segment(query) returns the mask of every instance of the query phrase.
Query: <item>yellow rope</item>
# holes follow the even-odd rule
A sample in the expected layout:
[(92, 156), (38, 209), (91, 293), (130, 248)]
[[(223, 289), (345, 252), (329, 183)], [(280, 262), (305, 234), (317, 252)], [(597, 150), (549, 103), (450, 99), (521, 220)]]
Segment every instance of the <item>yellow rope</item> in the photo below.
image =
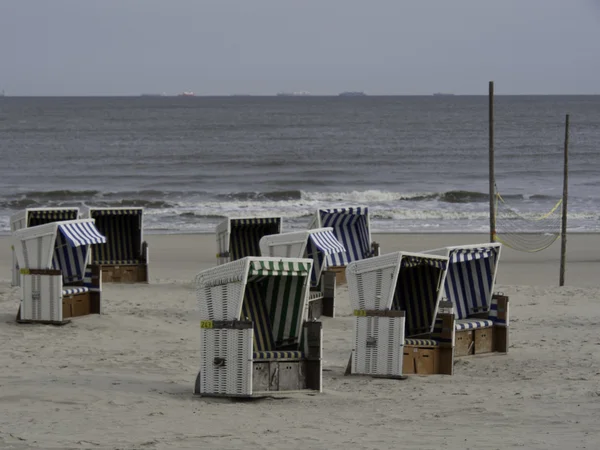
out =
[[(559, 233), (549, 233), (555, 235), (551, 242), (538, 248), (529, 249), (522, 246), (519, 248), (517, 248), (498, 236), (498, 234), (494, 231), (492, 235), (492, 239), (493, 241), (502, 243), (503, 245), (507, 246), (516, 250), (532, 253), (538, 252), (547, 248), (555, 242), (559, 235)], [(516, 216), (524, 220), (538, 221), (543, 220), (549, 218), (552, 214), (556, 212), (557, 208), (562, 204), (562, 197), (553, 207), (549, 212), (545, 214), (540, 217), (531, 219), (526, 219), (520, 214), (513, 210), (508, 207)], [(496, 191), (496, 198), (495, 207), (498, 212), (498, 201), (502, 201), (503, 204), (507, 204), (506, 203), (498, 191)]]
[[(538, 218), (537, 218), (530, 219), (536, 221), (545, 219), (555, 212), (562, 202), (562, 198), (561, 198), (548, 213), (545, 214)], [(499, 199), (503, 202), (501, 203), (507, 204), (501, 196), (499, 192), (496, 193), (497, 198), (496, 203), (496, 209), (497, 211), (498, 199)]]

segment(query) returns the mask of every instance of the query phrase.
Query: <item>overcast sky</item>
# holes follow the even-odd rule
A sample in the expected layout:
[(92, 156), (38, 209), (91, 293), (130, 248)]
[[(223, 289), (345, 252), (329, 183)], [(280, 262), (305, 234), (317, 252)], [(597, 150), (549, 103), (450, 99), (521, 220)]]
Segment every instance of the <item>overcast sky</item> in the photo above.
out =
[(486, 94), (488, 80), (495, 80), (498, 94), (600, 94), (600, 0), (186, 0), (0, 0), (0, 87), (9, 95), (134, 95), (147, 92), (176, 93), (192, 89), (199, 96), (237, 93), (260, 94), (304, 90), (316, 94), (335, 94), (344, 90), (362, 90), (370, 94), (430, 94), (438, 91), (462, 94)]

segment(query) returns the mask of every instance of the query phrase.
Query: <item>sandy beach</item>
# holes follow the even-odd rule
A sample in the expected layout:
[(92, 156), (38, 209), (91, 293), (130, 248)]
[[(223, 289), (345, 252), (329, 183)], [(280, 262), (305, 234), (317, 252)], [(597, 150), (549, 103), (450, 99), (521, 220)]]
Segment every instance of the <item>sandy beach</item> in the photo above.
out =
[[(412, 376), (402, 381), (343, 376), (352, 340), (352, 317), (345, 286), (338, 290), (336, 319), (324, 318), (324, 393), (319, 395), (292, 395), (286, 398), (238, 402), (192, 396), (192, 387), (199, 362), (199, 332), (197, 306), (192, 280), (196, 273), (215, 264), (215, 235), (149, 235), (151, 285), (103, 285), (103, 314), (77, 318), (66, 326), (18, 325), (14, 322), (21, 290), (10, 286), (10, 238), (0, 237), (0, 449), (270, 449), (488, 449), (522, 448), (533, 449), (598, 449), (600, 438), (597, 422), (600, 412), (600, 234), (569, 235), (566, 287), (558, 288), (560, 243), (534, 255), (503, 249), (496, 289), (510, 296), (511, 308), (510, 353), (456, 360), (454, 376)], [(472, 234), (389, 234), (373, 236), (385, 253), (397, 250), (423, 250), (449, 245), (484, 242), (488, 236)]]

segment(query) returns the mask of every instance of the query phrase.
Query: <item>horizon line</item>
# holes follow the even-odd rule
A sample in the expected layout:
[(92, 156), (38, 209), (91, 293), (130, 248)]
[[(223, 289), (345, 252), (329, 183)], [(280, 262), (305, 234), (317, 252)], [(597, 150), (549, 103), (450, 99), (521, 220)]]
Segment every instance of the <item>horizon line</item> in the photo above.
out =
[[(339, 93), (331, 94), (280, 95), (276, 94), (246, 94), (242, 93), (232, 94), (196, 94), (188, 96), (177, 94), (155, 94), (151, 93), (145, 94), (26, 94), (8, 95), (5, 93), (1, 98), (11, 98), (68, 97), (94, 98), (103, 97), (112, 98), (116, 97), (131, 98), (173, 98), (180, 97), (184, 98), (207, 97), (278, 97), (290, 98), (325, 97), (359, 98), (366, 97), (488, 97), (488, 93), (482, 94), (466, 94), (440, 93), (443, 95), (435, 95), (439, 93), (421, 94), (367, 94), (355, 96), (344, 96)], [(538, 93), (534, 94), (521, 93), (517, 94), (507, 93), (494, 93), (494, 97), (505, 96), (600, 96), (600, 93), (588, 93), (584, 94), (580, 93), (542, 94)]]

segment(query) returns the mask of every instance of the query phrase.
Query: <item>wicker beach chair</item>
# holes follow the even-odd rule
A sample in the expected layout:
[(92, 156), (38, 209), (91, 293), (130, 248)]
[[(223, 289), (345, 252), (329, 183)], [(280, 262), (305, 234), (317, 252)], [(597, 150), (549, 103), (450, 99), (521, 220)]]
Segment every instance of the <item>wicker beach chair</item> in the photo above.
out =
[(323, 315), (331, 317), (335, 317), (335, 308), (336, 276), (335, 272), (326, 270), (328, 262), (327, 256), (345, 252), (345, 248), (337, 239), (330, 228), (320, 228), (309, 230), (269, 235), (262, 237), (260, 243), (261, 256), (281, 257), (309, 258), (313, 260), (308, 308), (308, 319), (315, 319)]
[(439, 294), (453, 303), (455, 314), (455, 357), (494, 352), (506, 353), (508, 349), (509, 335), (509, 298), (501, 293), (493, 294), (502, 246), (499, 242), (481, 244), (446, 247), (422, 252), (428, 254), (444, 255), (449, 259), (448, 271), (443, 290)]
[(452, 330), (453, 326), (453, 314), (451, 304), (447, 303), (440, 304), (439, 291), (442, 287), (446, 274), (448, 257), (406, 252), (395, 252), (380, 256), (353, 262), (346, 269), (350, 299), (355, 314), (354, 335), (354, 345), (347, 370), (347, 374), (363, 374), (390, 377), (400, 377), (404, 374), (452, 374), (453, 354)]
[(259, 244), (260, 240), (263, 236), (281, 233), (282, 229), (282, 219), (279, 217), (275, 217), (255, 218), (228, 218), (220, 223), (216, 228), (217, 254), (217, 264), (222, 264), (250, 256), (261, 256)]
[(107, 237), (107, 243), (93, 245), (91, 250), (90, 263), (101, 267), (104, 281), (111, 283), (132, 283), (149, 281), (149, 254), (148, 245), (143, 238), (143, 208), (106, 208), (93, 207), (84, 209), (83, 216), (94, 219), (98, 230)]
[(206, 396), (257, 397), (293, 391), (322, 391), (322, 330), (320, 322), (305, 320), (304, 313), (308, 296), (312, 260), (295, 258), (246, 257), (235, 261), (217, 266), (199, 273), (195, 280), (200, 313), (200, 367), (194, 387), (194, 394)]
[(328, 265), (332, 271), (336, 271), (338, 283), (345, 283), (345, 270), (348, 263), (379, 255), (379, 244), (372, 242), (370, 227), (369, 212), (367, 207), (349, 207), (347, 208), (323, 209), (318, 210), (309, 225), (308, 229), (331, 227), (336, 238), (342, 243), (346, 250), (346, 253), (333, 254), (328, 256)]
[[(28, 208), (20, 211), (14, 214), (10, 217), (10, 225), (11, 233), (21, 229), (58, 221), (71, 220), (75, 220), (79, 218), (79, 208), (74, 207), (72, 208)], [(12, 286), (20, 286), (20, 272), (15, 252), (13, 247), (12, 252)]]
[(92, 219), (61, 221), (21, 229), (12, 233), (12, 240), (20, 268), (21, 286), (21, 301), (17, 318), (17, 322), (28, 323), (33, 322), (59, 324), (67, 323), (69, 318), (92, 314), (101, 314), (101, 304), (102, 278), (99, 266), (86, 265), (87, 256), (91, 245), (105, 243), (106, 239), (96, 228)]

